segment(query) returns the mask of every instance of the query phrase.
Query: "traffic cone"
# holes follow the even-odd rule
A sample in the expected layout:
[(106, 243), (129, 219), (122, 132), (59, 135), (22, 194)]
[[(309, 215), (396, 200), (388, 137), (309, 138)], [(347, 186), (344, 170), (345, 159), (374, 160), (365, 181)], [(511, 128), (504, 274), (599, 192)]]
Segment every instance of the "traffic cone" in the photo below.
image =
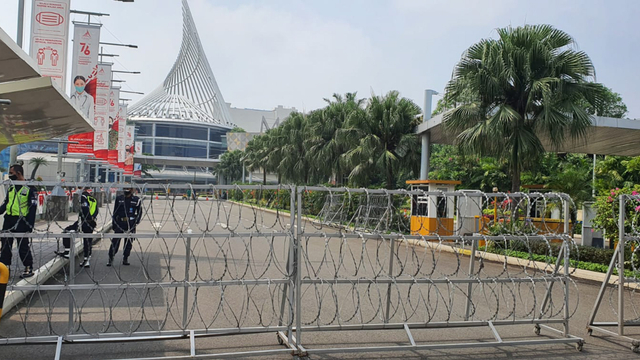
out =
[(159, 200), (159, 197), (156, 193), (156, 200)]
[(206, 200), (207, 202), (209, 200), (207, 195)]

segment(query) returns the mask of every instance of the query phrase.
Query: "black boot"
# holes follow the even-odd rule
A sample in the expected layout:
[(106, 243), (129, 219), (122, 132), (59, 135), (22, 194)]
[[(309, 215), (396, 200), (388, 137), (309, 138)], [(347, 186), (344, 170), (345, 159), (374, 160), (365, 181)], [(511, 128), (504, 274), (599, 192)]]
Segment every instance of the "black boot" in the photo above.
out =
[(111, 267), (113, 263), (113, 257), (109, 257), (109, 259), (107, 265), (109, 267)]
[(128, 262), (128, 257), (124, 257), (123, 260), (122, 264), (127, 266), (131, 264)]

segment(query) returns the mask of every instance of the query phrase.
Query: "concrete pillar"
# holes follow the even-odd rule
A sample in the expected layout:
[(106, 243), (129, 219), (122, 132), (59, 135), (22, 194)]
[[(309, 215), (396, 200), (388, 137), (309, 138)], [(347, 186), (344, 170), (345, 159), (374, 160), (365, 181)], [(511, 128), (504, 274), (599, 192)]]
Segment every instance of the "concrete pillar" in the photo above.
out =
[(421, 148), (421, 159), (420, 176), (420, 180), (427, 180), (430, 169), (430, 133), (426, 132), (421, 135), (422, 150)]
[[(420, 180), (427, 180), (430, 167), (430, 134), (427, 132), (421, 134), (421, 141), (422, 143), (421, 156)], [(432, 108), (432, 96), (439, 94), (435, 91), (430, 89), (425, 90), (425, 94), (423, 112), (423, 122), (427, 122), (431, 118)]]

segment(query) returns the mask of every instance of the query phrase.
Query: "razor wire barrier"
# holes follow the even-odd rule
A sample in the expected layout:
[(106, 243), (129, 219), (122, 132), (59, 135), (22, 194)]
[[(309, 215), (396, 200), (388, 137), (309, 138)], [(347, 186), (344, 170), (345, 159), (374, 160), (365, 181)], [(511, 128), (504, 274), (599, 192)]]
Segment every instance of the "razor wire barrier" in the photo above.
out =
[[(281, 348), (238, 353), (214, 354), (220, 356), (289, 353), (299, 355), (322, 352), (418, 349), (470, 346), (462, 344), (418, 344), (412, 337), (411, 329), (480, 326), (492, 328), (496, 345), (574, 343), (581, 349), (583, 340), (568, 333), (569, 320), (578, 307), (578, 300), (568, 264), (579, 256), (570, 234), (572, 202), (565, 194), (488, 194), (476, 192), (438, 192), (310, 187), (165, 184), (94, 184), (64, 183), (68, 189), (90, 187), (114, 196), (123, 188), (134, 187), (142, 200), (143, 215), (135, 233), (64, 233), (70, 221), (44, 220), (36, 224), (34, 233), (2, 233), (2, 237), (30, 238), (32, 252), (41, 270), (50, 268), (54, 275), (44, 283), (16, 277), (22, 265), (18, 254), (14, 254), (7, 291), (26, 294), (23, 304), (0, 321), (0, 344), (56, 343), (58, 355), (63, 344), (102, 341), (190, 339), (192, 357), (196, 354), (195, 337), (276, 332)], [(314, 347), (314, 332), (356, 330), (404, 329), (412, 345), (366, 348)], [(78, 246), (71, 246), (70, 260), (55, 273), (52, 266), (60, 259), (47, 260), (53, 246), (66, 236), (79, 245), (84, 237), (94, 239), (90, 267), (78, 267)], [(539, 334), (542, 329), (560, 337), (517, 341), (504, 340), (497, 330), (501, 325), (528, 325)], [(122, 263), (122, 249), (117, 253), (112, 267), (107, 267), (111, 239), (134, 238), (128, 267)], [(98, 227), (108, 226), (114, 215), (114, 201), (100, 208)], [(28, 183), (46, 192), (61, 183)], [(429, 201), (437, 213), (424, 213)], [(543, 261), (533, 261), (542, 248)]]
[[(569, 261), (577, 258), (577, 246), (570, 236), (571, 212), (575, 207), (569, 197), (563, 194), (487, 194), (476, 192), (436, 192), (315, 187), (298, 187), (297, 263), (301, 264), (295, 280), (300, 293), (296, 298), (296, 340), (302, 354), (360, 351), (377, 351), (476, 346), (468, 343), (416, 343), (411, 329), (481, 326), (490, 327), (495, 337), (494, 345), (520, 345), (524, 342), (504, 340), (496, 329), (502, 325), (533, 325), (537, 335), (542, 328), (561, 337), (553, 339), (529, 340), (530, 344), (545, 343), (575, 343), (580, 350), (584, 341), (568, 333), (568, 322), (578, 307), (578, 298), (569, 296), (571, 287), (577, 287), (570, 277)], [(309, 347), (316, 331), (403, 329), (411, 345), (374, 346), (367, 348), (333, 347)], [(547, 248), (543, 263), (532, 261), (532, 247)], [(518, 252), (530, 255), (515, 266), (507, 260)], [(493, 206), (500, 207), (500, 218), (487, 221), (484, 212), (497, 210)], [(341, 223), (327, 221), (326, 208), (334, 209), (332, 219), (347, 219)], [(489, 265), (489, 252), (495, 252), (500, 265)], [(551, 220), (550, 213), (560, 213), (560, 218)], [(535, 220), (534, 211), (542, 212), (542, 217)], [(424, 212), (429, 208), (437, 211), (431, 214)], [(553, 328), (554, 324), (561, 325), (561, 330)]]
[[(587, 331), (590, 336), (594, 331), (601, 334), (617, 337), (631, 342), (631, 350), (635, 353), (640, 353), (640, 339), (625, 334), (625, 327), (640, 326), (640, 307), (637, 292), (640, 287), (640, 195), (620, 194), (617, 199), (610, 200), (613, 215), (617, 215), (618, 239), (607, 272), (603, 281), (587, 324)], [(605, 317), (607, 321), (595, 321), (598, 316)], [(605, 297), (609, 306), (605, 307), (602, 303)]]

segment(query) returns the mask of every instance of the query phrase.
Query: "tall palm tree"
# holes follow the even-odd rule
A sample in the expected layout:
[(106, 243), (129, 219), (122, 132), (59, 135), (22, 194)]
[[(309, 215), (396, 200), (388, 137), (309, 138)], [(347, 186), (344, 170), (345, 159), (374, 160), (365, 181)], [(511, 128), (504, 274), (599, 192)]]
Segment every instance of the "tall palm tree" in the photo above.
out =
[(34, 180), (36, 176), (37, 171), (40, 166), (46, 166), (50, 163), (43, 157), (35, 157), (30, 160), (29, 163), (34, 166), (31, 176), (31, 180)]
[(580, 103), (585, 101), (597, 108), (603, 99), (603, 85), (591, 82), (595, 76), (595, 69), (589, 57), (584, 52), (575, 50), (575, 41), (568, 34), (549, 25), (529, 25), (522, 27), (497, 29), (498, 39), (484, 39), (470, 47), (463, 55), (446, 90), (449, 101), (463, 104), (444, 114), (445, 129), (459, 134), (455, 140), (463, 153), (494, 157), (505, 160), (509, 165), (513, 192), (520, 191), (520, 173), (545, 152), (539, 136), (543, 134), (550, 139), (551, 146), (558, 146), (570, 138), (576, 140), (584, 139), (592, 122), (591, 117)]
[(339, 94), (334, 94), (333, 99), (323, 99), (328, 103), (325, 108), (313, 112), (309, 115), (310, 125), (309, 155), (318, 179), (322, 182), (326, 181), (330, 177), (334, 179), (337, 184), (341, 184), (343, 176), (347, 171), (342, 155), (349, 149), (346, 143), (339, 141), (339, 133), (344, 127), (349, 117), (358, 109), (362, 108), (365, 99), (357, 99), (356, 93), (347, 93), (344, 97)]
[(293, 112), (289, 116), (281, 125), (274, 130), (277, 135), (273, 137), (274, 141), (272, 145), (279, 151), (280, 161), (277, 167), (277, 172), (282, 175), (283, 179), (299, 184), (308, 184), (310, 179), (310, 169), (305, 141), (308, 137), (309, 130), (307, 117), (303, 113)]
[(248, 142), (243, 159), (250, 171), (262, 170), (263, 174), (263, 184), (266, 185), (266, 179), (267, 167), (269, 159), (268, 154), (268, 149), (266, 145), (269, 137), (268, 131), (266, 134), (254, 137), (251, 141)]
[(414, 131), (419, 122), (416, 117), (421, 111), (419, 107), (410, 100), (400, 97), (398, 91), (392, 91), (384, 96), (372, 96), (366, 109), (355, 109), (347, 121), (345, 129), (341, 132), (341, 140), (348, 145), (349, 149), (343, 156), (352, 169), (349, 175), (349, 180), (358, 185), (370, 184), (370, 179), (377, 176), (383, 178), (387, 189), (395, 189), (398, 172), (403, 166), (409, 165), (410, 159), (416, 159), (415, 155), (420, 149), (419, 140)]

